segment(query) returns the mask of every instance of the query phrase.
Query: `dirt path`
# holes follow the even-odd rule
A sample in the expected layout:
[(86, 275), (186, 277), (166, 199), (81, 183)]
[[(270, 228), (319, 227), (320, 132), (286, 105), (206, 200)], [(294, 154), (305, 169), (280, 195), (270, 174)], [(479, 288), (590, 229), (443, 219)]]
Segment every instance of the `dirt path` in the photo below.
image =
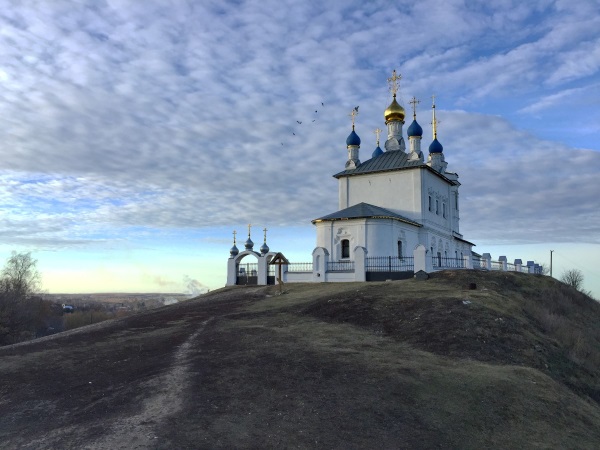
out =
[(83, 448), (90, 449), (145, 449), (165, 444), (156, 431), (168, 418), (173, 416), (181, 410), (183, 404), (185, 388), (189, 382), (188, 357), (194, 341), (204, 330), (213, 317), (202, 322), (200, 328), (190, 335), (184, 343), (180, 345), (175, 354), (173, 362), (169, 370), (163, 374), (146, 383), (147, 392), (154, 392), (154, 394), (143, 402), (140, 412), (135, 415), (116, 419), (102, 438), (88, 444)]

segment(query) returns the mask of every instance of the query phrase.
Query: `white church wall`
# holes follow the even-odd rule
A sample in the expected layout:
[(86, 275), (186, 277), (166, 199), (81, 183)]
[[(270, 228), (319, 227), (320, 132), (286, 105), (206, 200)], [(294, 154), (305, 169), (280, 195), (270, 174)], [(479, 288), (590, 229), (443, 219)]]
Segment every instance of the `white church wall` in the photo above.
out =
[(452, 186), (444, 180), (433, 174), (428, 171), (423, 174), (423, 182), (422, 209), (423, 213), (421, 222), (425, 225), (446, 233), (452, 233), (452, 218), (453, 212), (452, 203), (453, 191)]
[(420, 219), (421, 203), (421, 183), (420, 179), (422, 170), (405, 170), (401, 171), (367, 174), (359, 176), (343, 177), (339, 179), (340, 209), (348, 207), (364, 202), (385, 208), (414, 220)]
[(382, 219), (367, 219), (366, 238), (366, 247), (368, 251), (368, 256), (397, 256), (398, 248), (398, 241), (402, 241), (402, 250), (403, 256), (412, 256), (412, 251), (419, 244), (418, 228), (395, 220), (390, 219), (386, 220)]
[[(324, 247), (329, 253), (329, 261), (335, 261), (345, 259), (350, 260), (354, 260), (354, 249), (358, 246), (365, 247), (365, 219), (357, 219), (357, 220), (322, 222), (317, 223), (317, 247)], [(342, 240), (349, 240), (349, 247), (350, 251), (349, 258), (342, 258)]]

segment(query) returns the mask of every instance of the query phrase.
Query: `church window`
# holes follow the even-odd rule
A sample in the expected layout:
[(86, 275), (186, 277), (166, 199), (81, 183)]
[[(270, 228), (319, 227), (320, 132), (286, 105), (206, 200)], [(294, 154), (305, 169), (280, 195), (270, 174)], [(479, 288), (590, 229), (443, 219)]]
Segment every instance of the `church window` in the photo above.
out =
[(428, 198), (428, 209), (431, 213), (432, 209), (432, 198), (430, 195)]
[(443, 217), (446, 218), (446, 206), (445, 202), (441, 205), (443, 206), (442, 211), (443, 209)]
[(436, 200), (436, 214), (439, 215), (439, 202), (440, 201)]
[(456, 192), (455, 195), (455, 209), (458, 210), (458, 192)]
[(442, 259), (441, 252), (437, 252), (438, 267), (441, 267), (442, 265)]
[(399, 240), (397, 243), (398, 258), (401, 259), (403, 257), (402, 250), (402, 241)]
[(341, 241), (341, 258), (349, 258), (350, 256), (350, 244), (348, 239), (345, 239)]

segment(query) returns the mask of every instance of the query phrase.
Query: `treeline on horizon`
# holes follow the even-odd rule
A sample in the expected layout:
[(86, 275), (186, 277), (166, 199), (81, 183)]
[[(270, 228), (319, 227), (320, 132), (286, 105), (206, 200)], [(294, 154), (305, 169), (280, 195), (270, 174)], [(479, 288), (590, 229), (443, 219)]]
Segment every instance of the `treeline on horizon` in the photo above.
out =
[(69, 330), (83, 326), (125, 316), (132, 312), (113, 305), (96, 302), (91, 304), (79, 305), (73, 310), (65, 310), (62, 304), (45, 299), (39, 294), (40, 282), (40, 275), (36, 267), (37, 261), (33, 259), (30, 253), (19, 253), (13, 252), (0, 274), (0, 346), (9, 345)]

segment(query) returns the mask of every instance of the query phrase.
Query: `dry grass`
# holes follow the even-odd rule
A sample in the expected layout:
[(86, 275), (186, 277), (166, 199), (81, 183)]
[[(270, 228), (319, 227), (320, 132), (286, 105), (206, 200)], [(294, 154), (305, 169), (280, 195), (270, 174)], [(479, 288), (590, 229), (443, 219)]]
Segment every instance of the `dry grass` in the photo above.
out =
[[(112, 321), (36, 343), (0, 349), (0, 440), (5, 448), (90, 448), (109, 441), (116, 429), (125, 442), (152, 448), (529, 448), (596, 448), (600, 440), (599, 367), (594, 365), (595, 353), (590, 351), (600, 318), (596, 305), (568, 291), (553, 293), (558, 285), (545, 277), (463, 271), (440, 273), (424, 283), (411, 280), (383, 283), (285, 285), (286, 294), (278, 296), (276, 287), (225, 288), (192, 301)], [(479, 286), (474, 292), (462, 288), (472, 281)]]

